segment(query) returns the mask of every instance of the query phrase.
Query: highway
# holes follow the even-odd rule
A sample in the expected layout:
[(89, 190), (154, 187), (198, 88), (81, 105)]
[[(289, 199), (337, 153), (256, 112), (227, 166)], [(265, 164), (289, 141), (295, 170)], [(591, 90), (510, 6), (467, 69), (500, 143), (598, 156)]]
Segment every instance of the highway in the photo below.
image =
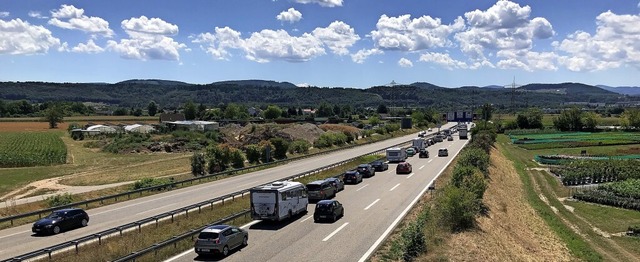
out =
[[(0, 230), (0, 260), (6, 259), (89, 235), (166, 212), (179, 208), (266, 183), (299, 173), (342, 161), (364, 153), (387, 148), (391, 146), (414, 138), (417, 134), (411, 134), (406, 136), (390, 139), (375, 143), (308, 158), (267, 169), (194, 186), (174, 190), (150, 196), (122, 202), (98, 208), (87, 210), (90, 217), (89, 226), (73, 230), (56, 235), (43, 237), (31, 235), (31, 224)], [(451, 127), (456, 123), (448, 123), (441, 128), (445, 129)]]
[[(373, 178), (366, 178), (362, 183), (355, 185), (347, 185), (344, 191), (338, 193), (335, 199), (343, 204), (346, 216), (333, 223), (317, 223), (312, 220), (315, 204), (310, 204), (308, 213), (292, 221), (278, 223), (257, 221), (248, 224), (246, 228), (249, 232), (249, 245), (230, 254), (227, 258), (199, 256), (191, 249), (164, 262), (193, 261), (294, 261), (364, 261), (369, 256), (427, 189), (430, 184), (449, 164), (469, 140), (460, 140), (454, 135), (455, 141), (446, 141), (427, 147), (431, 158), (418, 158), (418, 154), (407, 160), (413, 167), (413, 173), (398, 175), (394, 172), (396, 164), (389, 164), (389, 171), (377, 172)], [(449, 157), (438, 157), (437, 152), (440, 147), (449, 148)]]

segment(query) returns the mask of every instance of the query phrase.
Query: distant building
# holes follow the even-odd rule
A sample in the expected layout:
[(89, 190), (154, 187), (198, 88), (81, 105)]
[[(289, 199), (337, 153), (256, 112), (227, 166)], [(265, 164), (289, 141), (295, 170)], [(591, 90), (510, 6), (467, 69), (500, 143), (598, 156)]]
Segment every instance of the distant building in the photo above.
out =
[(184, 114), (180, 113), (173, 113), (171, 114), (165, 113), (161, 114), (160, 113), (159, 118), (161, 123), (173, 121), (185, 121), (186, 119)]
[(154, 127), (150, 125), (134, 124), (132, 125), (128, 125), (124, 126), (124, 130), (127, 132), (140, 133), (150, 133), (155, 131), (155, 129)]
[(316, 110), (314, 109), (303, 109), (302, 111), (303, 115), (311, 115), (316, 113)]
[(115, 127), (103, 125), (93, 125), (86, 128), (86, 132), (94, 134), (112, 133), (116, 133), (117, 131), (117, 129)]
[(166, 126), (173, 130), (179, 129), (195, 131), (209, 131), (218, 130), (220, 126), (218, 122), (206, 121), (171, 121), (167, 122), (162, 122), (168, 125)]

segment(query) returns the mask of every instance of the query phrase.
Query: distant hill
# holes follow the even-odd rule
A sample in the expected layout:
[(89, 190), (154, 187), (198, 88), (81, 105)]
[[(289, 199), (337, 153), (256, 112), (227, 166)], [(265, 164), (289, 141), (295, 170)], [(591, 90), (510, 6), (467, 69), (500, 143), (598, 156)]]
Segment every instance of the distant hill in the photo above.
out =
[(490, 89), (502, 89), (506, 88), (504, 86), (494, 85), (487, 85), (489, 86), (484, 86), (479, 88)]
[(597, 87), (613, 92), (620, 94), (627, 95), (636, 96), (640, 96), (640, 87), (630, 86), (613, 87), (604, 85), (597, 85)]
[(615, 95), (616, 93), (594, 86), (584, 84), (580, 83), (561, 83), (559, 84), (530, 84), (518, 87), (517, 89), (520, 91), (525, 90), (542, 93), (562, 94), (571, 95), (611, 95)]
[(179, 81), (166, 80), (152, 79), (133, 79), (131, 80), (127, 80), (116, 83), (117, 84), (133, 84), (154, 85), (169, 86), (184, 85), (193, 85), (191, 84)]
[(424, 82), (416, 82), (409, 85), (412, 86), (418, 87), (424, 89), (441, 89), (446, 87), (441, 87), (430, 83)]
[(212, 83), (211, 85), (227, 85), (250, 86), (256, 86), (269, 87), (290, 88), (297, 88), (298, 86), (294, 84), (287, 82), (279, 82), (267, 80), (231, 80), (229, 81), (221, 81)]

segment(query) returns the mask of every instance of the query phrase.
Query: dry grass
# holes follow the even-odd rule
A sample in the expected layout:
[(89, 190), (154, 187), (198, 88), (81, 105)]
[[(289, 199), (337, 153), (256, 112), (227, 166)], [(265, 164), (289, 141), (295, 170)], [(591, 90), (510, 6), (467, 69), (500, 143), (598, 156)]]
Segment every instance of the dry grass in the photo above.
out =
[(472, 231), (451, 235), (445, 246), (447, 250), (446, 256), (453, 261), (570, 261), (574, 260), (566, 247), (562, 242), (536, 213), (534, 209), (529, 205), (524, 192), (523, 185), (511, 163), (498, 151), (493, 149), (491, 153), (490, 182), (483, 201), (490, 210), (488, 216), (478, 217), (478, 228)]
[(325, 131), (331, 131), (348, 132), (354, 134), (356, 134), (360, 132), (360, 129), (356, 128), (356, 127), (344, 125), (336, 124), (323, 124), (318, 126)]

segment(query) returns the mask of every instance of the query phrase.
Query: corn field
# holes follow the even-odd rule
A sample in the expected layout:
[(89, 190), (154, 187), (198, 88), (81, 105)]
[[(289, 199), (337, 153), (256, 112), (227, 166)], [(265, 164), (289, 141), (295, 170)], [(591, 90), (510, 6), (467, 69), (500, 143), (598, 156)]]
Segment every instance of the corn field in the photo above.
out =
[(67, 150), (65, 145), (58, 133), (54, 132), (3, 132), (0, 136), (0, 168), (13, 167), (23, 167), (62, 164), (66, 162)]

